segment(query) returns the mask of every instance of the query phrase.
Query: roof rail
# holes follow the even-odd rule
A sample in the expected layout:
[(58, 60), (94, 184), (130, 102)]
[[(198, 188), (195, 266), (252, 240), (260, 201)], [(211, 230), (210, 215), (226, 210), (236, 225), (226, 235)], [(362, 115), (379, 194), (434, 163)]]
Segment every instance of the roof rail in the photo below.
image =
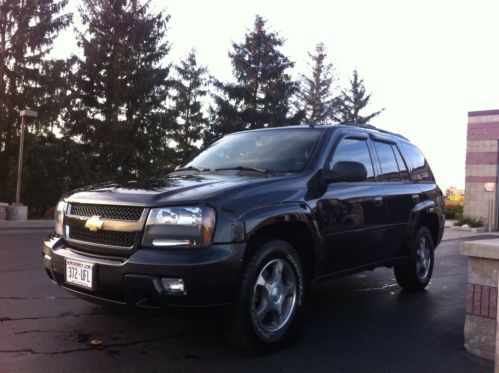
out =
[(399, 137), (405, 140), (409, 141), (407, 138), (400, 134), (381, 129), (372, 125), (368, 124), (347, 123), (346, 123), (340, 123), (337, 125), (342, 125), (355, 127), (373, 130), (392, 135)]

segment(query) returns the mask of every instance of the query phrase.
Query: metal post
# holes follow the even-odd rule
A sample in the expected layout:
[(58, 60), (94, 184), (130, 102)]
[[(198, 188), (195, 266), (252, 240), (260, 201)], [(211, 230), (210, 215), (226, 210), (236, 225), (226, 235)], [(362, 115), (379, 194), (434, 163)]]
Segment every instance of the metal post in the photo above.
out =
[(494, 215), (493, 230), (496, 231), (499, 229), (499, 211), (498, 213), (499, 205), (499, 141), (497, 141), (496, 144), (497, 157), (496, 162), (496, 183), (494, 203), (493, 207)]
[(24, 117), (26, 116), (21, 116), (21, 128), (20, 141), (19, 150), (18, 171), (17, 179), (16, 198), (16, 205), (20, 205), (21, 185), (22, 175), (23, 159), (24, 137), (25, 128), (24, 123)]
[(19, 149), (18, 172), (17, 178), (16, 197), (16, 205), (20, 205), (21, 187), (22, 178), (23, 156), (24, 143), (25, 131), (25, 117), (29, 117), (36, 118), (37, 116), (37, 112), (32, 110), (20, 110), (21, 124), (20, 142)]
[(492, 223), (493, 217), (493, 201), (491, 198), (489, 201), (489, 210), (488, 227), (488, 232), (490, 232), (492, 231), (493, 221)]

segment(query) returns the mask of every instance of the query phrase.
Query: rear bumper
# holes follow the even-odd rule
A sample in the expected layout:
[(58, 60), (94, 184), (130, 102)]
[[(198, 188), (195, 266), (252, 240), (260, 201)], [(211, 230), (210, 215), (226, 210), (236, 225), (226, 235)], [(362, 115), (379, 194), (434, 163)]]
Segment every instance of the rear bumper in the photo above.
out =
[[(81, 252), (70, 247), (60, 238), (51, 238), (43, 243), (43, 260), (46, 271), (51, 280), (76, 296), (95, 303), (150, 308), (183, 307), (205, 307), (230, 304), (239, 284), (241, 265), (246, 243), (214, 245), (208, 249), (202, 249), (189, 251), (181, 250), (139, 249), (128, 258), (103, 257)], [(90, 290), (65, 283), (65, 258), (94, 263), (94, 287)], [(178, 295), (167, 294), (160, 280), (164, 277), (184, 279), (186, 294)]]

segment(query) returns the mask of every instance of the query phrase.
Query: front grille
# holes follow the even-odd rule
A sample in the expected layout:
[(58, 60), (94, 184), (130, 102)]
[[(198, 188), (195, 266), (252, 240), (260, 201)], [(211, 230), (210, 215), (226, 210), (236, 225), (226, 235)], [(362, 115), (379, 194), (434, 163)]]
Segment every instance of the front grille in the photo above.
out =
[(73, 226), (70, 226), (68, 230), (68, 239), (89, 243), (100, 245), (112, 246), (126, 248), (130, 248), (134, 246), (137, 238), (138, 232), (129, 232), (107, 231), (98, 231), (94, 232), (87, 229)]
[(140, 220), (144, 209), (142, 207), (124, 206), (89, 204), (71, 203), (68, 210), (70, 215), (86, 217), (98, 216), (102, 219), (107, 219), (131, 221), (135, 221)]

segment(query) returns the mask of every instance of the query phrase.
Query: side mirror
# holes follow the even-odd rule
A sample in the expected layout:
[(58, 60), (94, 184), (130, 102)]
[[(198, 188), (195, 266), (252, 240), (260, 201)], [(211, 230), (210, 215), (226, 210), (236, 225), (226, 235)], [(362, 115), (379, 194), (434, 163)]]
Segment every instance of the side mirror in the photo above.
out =
[(328, 184), (334, 182), (361, 182), (366, 180), (367, 176), (367, 172), (366, 168), (362, 163), (350, 161), (340, 161), (334, 165), (332, 170), (325, 173), (324, 176), (324, 181)]

